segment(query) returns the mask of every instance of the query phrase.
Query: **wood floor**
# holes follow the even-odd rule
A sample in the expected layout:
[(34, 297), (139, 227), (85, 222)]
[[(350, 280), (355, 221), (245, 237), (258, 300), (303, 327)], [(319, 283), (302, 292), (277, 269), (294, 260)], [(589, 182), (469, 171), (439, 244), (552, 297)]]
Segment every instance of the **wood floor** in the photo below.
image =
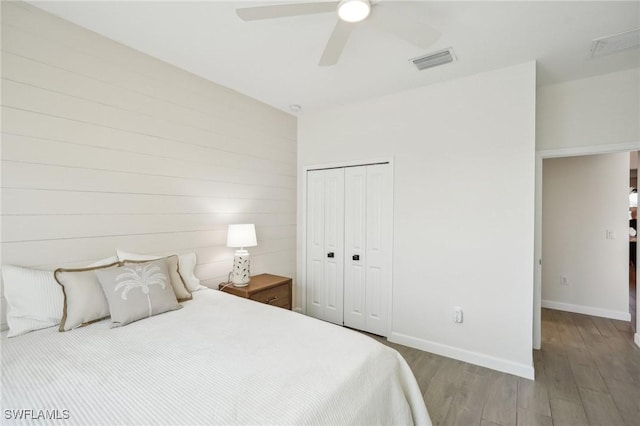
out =
[(533, 352), (537, 380), (532, 381), (387, 342), (382, 342), (395, 348), (404, 356), (416, 376), (434, 425), (475, 425), (486, 426), (531, 425), (560, 426), (569, 425), (584, 426), (640, 425), (640, 349), (633, 342), (631, 323), (559, 311), (542, 309), (542, 350)]

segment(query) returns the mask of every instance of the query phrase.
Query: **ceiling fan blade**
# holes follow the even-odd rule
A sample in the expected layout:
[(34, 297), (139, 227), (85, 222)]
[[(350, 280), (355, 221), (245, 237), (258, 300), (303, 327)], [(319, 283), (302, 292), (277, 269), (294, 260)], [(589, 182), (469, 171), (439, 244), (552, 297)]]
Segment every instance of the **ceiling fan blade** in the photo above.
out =
[(424, 49), (430, 46), (440, 38), (441, 33), (425, 23), (415, 19), (415, 17), (409, 16), (401, 13), (390, 4), (379, 4), (372, 8), (371, 14), (368, 20), (371, 24), (382, 30), (395, 35), (416, 46)]
[(338, 2), (315, 2), (313, 3), (299, 3), (287, 4), (242, 8), (236, 9), (236, 13), (242, 20), (247, 21), (260, 20), (294, 16), (332, 12), (336, 12)]
[(339, 19), (326, 45), (319, 63), (320, 66), (331, 66), (337, 63), (348, 40), (352, 31), (355, 28), (356, 24), (347, 22)]

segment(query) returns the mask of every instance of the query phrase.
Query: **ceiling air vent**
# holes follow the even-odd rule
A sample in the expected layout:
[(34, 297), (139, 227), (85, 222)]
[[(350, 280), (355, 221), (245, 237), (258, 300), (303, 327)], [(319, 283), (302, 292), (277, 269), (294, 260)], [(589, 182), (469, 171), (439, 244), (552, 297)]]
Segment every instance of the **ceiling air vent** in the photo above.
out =
[(591, 58), (603, 56), (640, 46), (640, 28), (637, 29), (609, 36), (592, 40), (591, 53)]
[(448, 48), (443, 50), (442, 50), (412, 59), (411, 60), (419, 70), (422, 70), (442, 65), (453, 62), (457, 59), (454, 52), (452, 48)]

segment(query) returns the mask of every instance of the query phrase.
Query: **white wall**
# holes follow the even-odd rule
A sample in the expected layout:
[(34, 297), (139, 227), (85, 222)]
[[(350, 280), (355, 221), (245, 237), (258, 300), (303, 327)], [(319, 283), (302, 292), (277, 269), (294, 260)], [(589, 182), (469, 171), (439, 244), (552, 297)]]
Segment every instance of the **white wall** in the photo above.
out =
[[(537, 97), (536, 150), (538, 154), (537, 166), (538, 172), (536, 191), (536, 258), (542, 258), (542, 190), (542, 159), (567, 156), (631, 151), (640, 149), (640, 68), (627, 70), (538, 88)], [(539, 266), (536, 270), (536, 296), (534, 328), (535, 341), (539, 346), (540, 324), (541, 272)], [(636, 341), (640, 347), (640, 338), (636, 333)], [(640, 317), (637, 324), (640, 330)]]
[(150, 57), (22, 3), (2, 1), (2, 263), (50, 269), (63, 265), (79, 265), (114, 254), (117, 247), (135, 252), (152, 253), (197, 251), (198, 261), (196, 273), (209, 286), (224, 279), (232, 264), (232, 249), (225, 247), (227, 223), (255, 222), (259, 245), (252, 249), (252, 273), (267, 272), (291, 276), (295, 275), (296, 190), (296, 119), (290, 115)]
[(623, 144), (640, 142), (640, 74), (640, 68), (622, 71), (538, 88), (537, 95), (537, 124), (536, 147), (537, 151), (565, 149), (581, 147)]
[[(542, 306), (557, 309), (624, 320), (630, 320), (628, 305), (628, 201), (629, 153), (608, 154), (545, 159), (543, 165), (543, 223), (542, 245), (544, 260), (542, 267)], [(615, 239), (607, 239), (607, 229), (615, 233)], [(567, 278), (567, 285), (560, 284), (563, 276)]]
[[(298, 166), (374, 158), (394, 157), (394, 255), (392, 340), (422, 349), (527, 377), (532, 377), (533, 216), (535, 128), (535, 63), (524, 64), (312, 114), (303, 114), (298, 123)], [(460, 325), (452, 322), (453, 306), (463, 307), (466, 321)], [(302, 212), (304, 178), (299, 177), (299, 212)], [(298, 297), (294, 303), (300, 307), (303, 301)]]

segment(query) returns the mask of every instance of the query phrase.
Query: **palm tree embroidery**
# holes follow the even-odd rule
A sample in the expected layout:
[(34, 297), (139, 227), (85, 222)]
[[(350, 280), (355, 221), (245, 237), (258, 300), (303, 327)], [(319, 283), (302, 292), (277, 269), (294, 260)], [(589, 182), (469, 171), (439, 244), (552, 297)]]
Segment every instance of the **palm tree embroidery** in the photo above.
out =
[(149, 294), (150, 286), (155, 285), (159, 285), (163, 290), (166, 286), (167, 276), (162, 272), (158, 266), (150, 265), (137, 265), (133, 267), (122, 268), (126, 271), (116, 276), (116, 280), (117, 284), (114, 289), (114, 293), (124, 288), (121, 294), (122, 300), (127, 300), (127, 295), (129, 291), (135, 288), (140, 288), (143, 294), (147, 297), (150, 318), (152, 315), (152, 308)]

